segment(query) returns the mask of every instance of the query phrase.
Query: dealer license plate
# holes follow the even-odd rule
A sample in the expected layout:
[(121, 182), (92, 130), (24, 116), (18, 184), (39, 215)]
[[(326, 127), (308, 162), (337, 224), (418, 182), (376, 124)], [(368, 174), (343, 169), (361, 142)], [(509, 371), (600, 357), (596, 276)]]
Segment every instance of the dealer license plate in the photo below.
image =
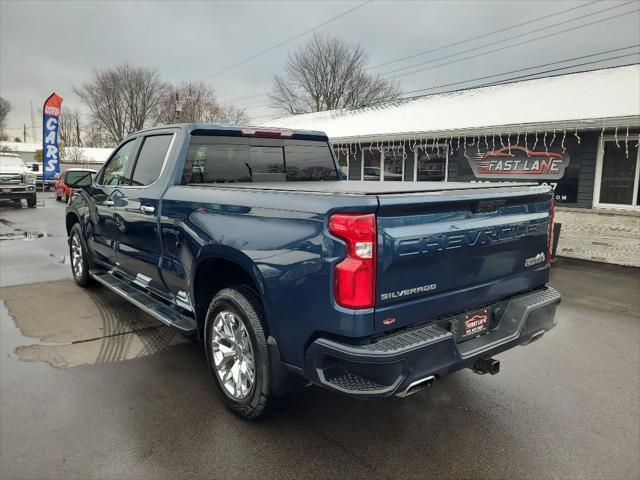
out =
[(461, 315), (452, 323), (452, 330), (458, 343), (478, 336), (488, 331), (491, 320), (491, 312), (489, 308), (485, 308)]

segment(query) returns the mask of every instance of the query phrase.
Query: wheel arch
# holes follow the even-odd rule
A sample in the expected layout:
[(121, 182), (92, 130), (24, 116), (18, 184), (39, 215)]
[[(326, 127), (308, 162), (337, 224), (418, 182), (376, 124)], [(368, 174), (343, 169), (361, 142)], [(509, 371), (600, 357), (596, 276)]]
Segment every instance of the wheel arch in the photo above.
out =
[(71, 232), (71, 230), (76, 223), (80, 224), (82, 228), (82, 226), (78, 214), (72, 211), (66, 213), (65, 219), (66, 225), (67, 236), (69, 236)]
[(198, 328), (202, 333), (209, 304), (214, 295), (221, 290), (236, 285), (247, 285), (253, 289), (262, 303), (265, 312), (266, 330), (271, 331), (268, 322), (268, 316), (269, 304), (263, 279), (257, 266), (247, 257), (242, 258), (237, 254), (232, 256), (223, 251), (212, 251), (200, 256), (193, 272), (191, 285), (192, 295)]

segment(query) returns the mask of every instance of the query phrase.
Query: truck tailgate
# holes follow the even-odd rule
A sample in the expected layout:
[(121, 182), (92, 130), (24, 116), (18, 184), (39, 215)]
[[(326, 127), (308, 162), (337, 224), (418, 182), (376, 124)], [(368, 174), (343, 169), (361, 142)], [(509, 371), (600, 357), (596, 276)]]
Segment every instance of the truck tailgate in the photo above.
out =
[(377, 218), (378, 238), (377, 277), (377, 294), (374, 331), (381, 331), (422, 322), (483, 305), (543, 285), (548, 279), (547, 242), (552, 195), (549, 187), (533, 185), (508, 185), (508, 186), (426, 192), (411, 194), (378, 195), (379, 205)]

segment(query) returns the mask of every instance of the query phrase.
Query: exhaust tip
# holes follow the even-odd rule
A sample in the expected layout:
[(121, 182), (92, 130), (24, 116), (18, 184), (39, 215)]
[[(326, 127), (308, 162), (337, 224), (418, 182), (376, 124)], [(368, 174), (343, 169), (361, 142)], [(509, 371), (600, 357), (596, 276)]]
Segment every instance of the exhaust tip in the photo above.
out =
[(396, 394), (396, 396), (403, 398), (413, 394), (430, 386), (435, 382), (435, 375), (431, 375), (415, 381), (410, 384), (406, 389), (401, 392)]
[(492, 375), (499, 373), (500, 369), (500, 361), (490, 358), (488, 359), (479, 359), (473, 364), (472, 369), (475, 373), (480, 374), (484, 374), (488, 373)]

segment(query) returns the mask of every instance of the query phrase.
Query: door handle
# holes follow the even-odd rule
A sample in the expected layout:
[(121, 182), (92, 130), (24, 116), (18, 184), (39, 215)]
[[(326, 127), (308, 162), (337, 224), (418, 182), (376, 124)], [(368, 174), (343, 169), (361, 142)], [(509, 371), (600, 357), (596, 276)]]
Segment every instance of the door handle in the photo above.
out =
[(103, 205), (107, 207), (111, 207), (114, 206), (114, 201), (110, 200), (105, 200), (103, 203)]
[(140, 208), (140, 210), (144, 213), (149, 214), (153, 214), (155, 211), (155, 207), (150, 205), (142, 205)]

